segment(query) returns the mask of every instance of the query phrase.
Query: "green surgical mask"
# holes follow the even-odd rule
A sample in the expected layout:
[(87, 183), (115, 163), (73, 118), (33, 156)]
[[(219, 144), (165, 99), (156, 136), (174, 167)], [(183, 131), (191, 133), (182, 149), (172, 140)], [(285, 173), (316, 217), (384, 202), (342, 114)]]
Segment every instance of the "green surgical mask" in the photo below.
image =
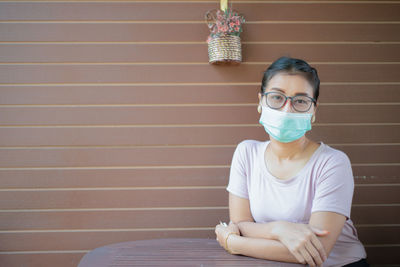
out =
[(262, 106), (262, 111), (259, 123), (264, 126), (265, 131), (273, 138), (281, 142), (286, 143), (294, 141), (304, 136), (307, 131), (311, 130), (311, 123), (312, 113), (290, 113), (272, 109), (268, 107)]

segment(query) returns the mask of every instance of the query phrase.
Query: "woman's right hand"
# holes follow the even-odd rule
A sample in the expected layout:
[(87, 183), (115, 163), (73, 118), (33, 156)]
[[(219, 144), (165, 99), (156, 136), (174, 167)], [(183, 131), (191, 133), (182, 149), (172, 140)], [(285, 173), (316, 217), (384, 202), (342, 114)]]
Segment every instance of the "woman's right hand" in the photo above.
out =
[(300, 263), (307, 264), (312, 267), (317, 266), (322, 266), (322, 264), (327, 258), (325, 250), (317, 236), (324, 236), (328, 234), (328, 231), (318, 229), (307, 224), (294, 223), (283, 221), (276, 221), (273, 229), (273, 233), (280, 242), (284, 244)]

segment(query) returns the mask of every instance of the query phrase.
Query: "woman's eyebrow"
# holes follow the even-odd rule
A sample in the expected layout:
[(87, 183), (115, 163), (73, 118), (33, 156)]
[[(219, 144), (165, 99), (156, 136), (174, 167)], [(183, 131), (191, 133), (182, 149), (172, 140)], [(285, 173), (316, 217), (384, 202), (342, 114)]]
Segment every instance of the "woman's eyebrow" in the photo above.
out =
[(274, 90), (279, 91), (283, 93), (284, 93), (286, 92), (282, 89), (275, 87), (271, 88), (271, 90)]
[[(283, 89), (275, 87), (274, 87), (269, 90), (272, 90), (278, 91), (284, 93), (286, 92), (283, 90)], [(306, 93), (300, 92), (299, 93), (295, 93), (296, 97), (297, 95), (304, 96), (310, 96)]]
[(310, 96), (306, 93), (297, 93), (294, 95), (299, 96), (297, 95), (304, 96)]

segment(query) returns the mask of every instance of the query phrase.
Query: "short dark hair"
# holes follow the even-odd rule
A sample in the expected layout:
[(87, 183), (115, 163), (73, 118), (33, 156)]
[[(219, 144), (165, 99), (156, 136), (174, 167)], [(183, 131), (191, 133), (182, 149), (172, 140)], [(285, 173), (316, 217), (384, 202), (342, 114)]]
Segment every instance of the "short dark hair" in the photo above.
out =
[(263, 75), (262, 83), (261, 88), (261, 93), (265, 92), (267, 84), (272, 78), (272, 77), (278, 73), (296, 74), (301, 75), (308, 81), (313, 88), (314, 95), (313, 98), (317, 101), (319, 94), (320, 81), (316, 69), (310, 66), (306, 61), (299, 59), (287, 57), (280, 57), (270, 65)]

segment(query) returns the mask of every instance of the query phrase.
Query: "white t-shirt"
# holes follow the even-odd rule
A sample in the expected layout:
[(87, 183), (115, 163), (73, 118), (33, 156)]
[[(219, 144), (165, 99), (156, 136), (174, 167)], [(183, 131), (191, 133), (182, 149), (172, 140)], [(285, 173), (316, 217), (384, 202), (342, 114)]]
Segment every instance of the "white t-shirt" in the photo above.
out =
[(365, 249), (358, 239), (356, 230), (350, 218), (350, 213), (354, 187), (354, 181), (350, 162), (347, 155), (322, 143), (299, 173), (295, 176), (286, 180), (278, 179), (268, 172), (264, 159), (264, 154), (269, 141), (263, 142), (247, 140), (240, 143), (235, 150), (231, 166), (229, 184), (226, 190), (239, 197), (249, 199), (251, 213), (256, 223), (265, 223), (273, 221), (282, 220), (297, 223), (308, 223), (313, 212), (320, 211), (328, 211), (343, 214), (347, 219), (341, 233), (328, 258), (324, 263), (324, 266), (342, 266), (366, 258)]

